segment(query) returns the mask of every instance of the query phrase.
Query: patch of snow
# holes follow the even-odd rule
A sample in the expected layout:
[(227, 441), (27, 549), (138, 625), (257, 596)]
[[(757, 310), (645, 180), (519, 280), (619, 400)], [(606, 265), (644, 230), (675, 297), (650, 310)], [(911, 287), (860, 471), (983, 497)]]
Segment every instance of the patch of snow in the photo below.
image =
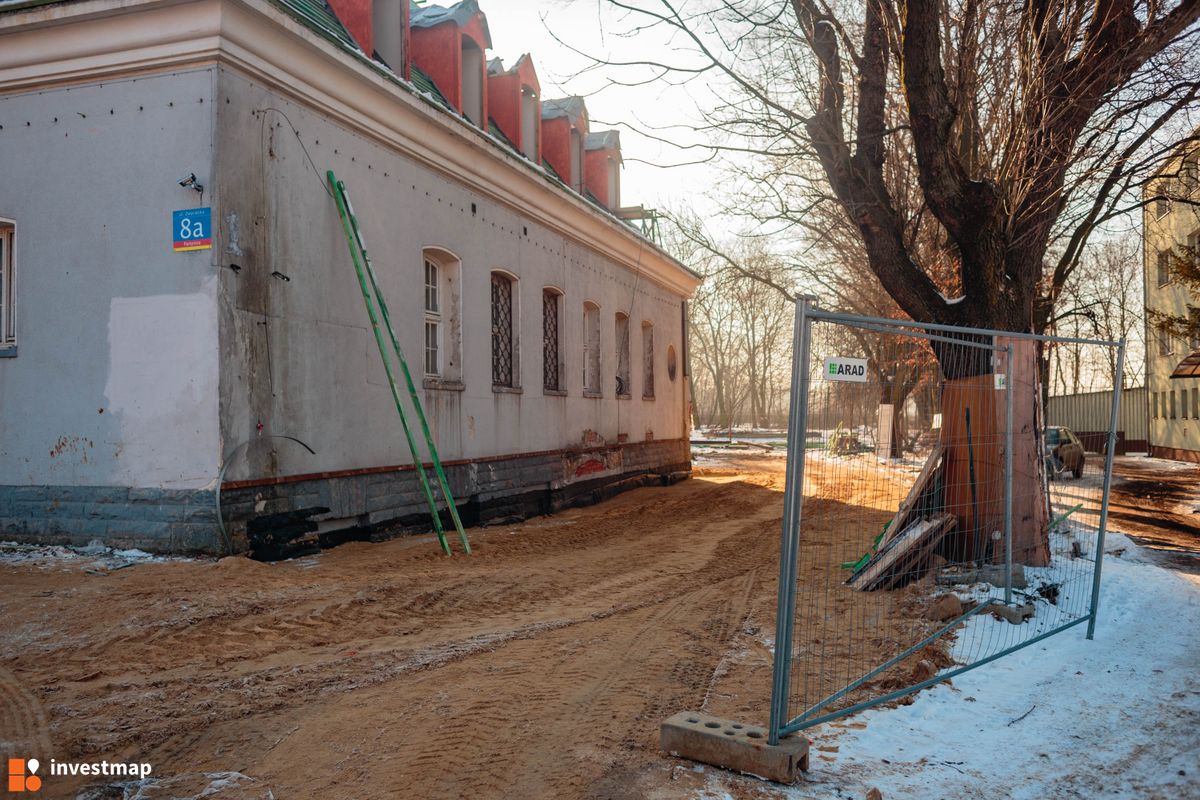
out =
[[(1005, 797), (1017, 799), (1131, 797), (1200, 798), (1200, 637), (1196, 637), (1196, 620), (1200, 614), (1200, 576), (1177, 573), (1145, 561), (1138, 547), (1119, 533), (1109, 533), (1106, 551), (1124, 551), (1105, 559), (1101, 601), (1095, 641), (1086, 641), (1083, 623), (918, 694), (912, 705), (870, 710), (808, 731), (815, 745), (838, 745), (837, 753), (812, 750), (812, 769), (797, 787), (778, 790), (778, 797), (862, 796), (873, 787), (885, 798), (928, 798)], [(959, 633), (955, 650), (975, 636), (1006, 628), (1008, 623), (977, 615)], [(1064, 567), (1025, 570), (1033, 585)], [(723, 785), (741, 780), (723, 772)]]

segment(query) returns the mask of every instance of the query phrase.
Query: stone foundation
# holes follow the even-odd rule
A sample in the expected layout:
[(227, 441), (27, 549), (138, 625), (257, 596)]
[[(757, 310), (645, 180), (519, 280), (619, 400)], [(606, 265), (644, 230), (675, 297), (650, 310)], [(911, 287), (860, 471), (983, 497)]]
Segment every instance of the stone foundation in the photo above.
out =
[[(629, 489), (672, 482), (690, 473), (690, 444), (682, 439), (611, 445), (445, 463), (445, 471), (465, 527), (550, 513), (568, 507), (591, 504)], [(134, 547), (156, 553), (221, 553), (223, 548), (217, 522), (215, 493), (210, 490), (189, 491), (111, 487), (0, 486), (0, 538), (29, 543), (84, 545), (96, 538), (113, 547)], [(348, 529), (345, 538), (383, 538), (400, 533), (429, 531), (429, 514), (413, 467), (397, 466), (306, 476), (225, 483), (221, 494), (222, 517), (237, 551), (246, 549), (246, 522), (262, 515), (322, 507), (330, 510), (316, 518), (332, 527)], [(433, 470), (426, 471), (440, 499)]]

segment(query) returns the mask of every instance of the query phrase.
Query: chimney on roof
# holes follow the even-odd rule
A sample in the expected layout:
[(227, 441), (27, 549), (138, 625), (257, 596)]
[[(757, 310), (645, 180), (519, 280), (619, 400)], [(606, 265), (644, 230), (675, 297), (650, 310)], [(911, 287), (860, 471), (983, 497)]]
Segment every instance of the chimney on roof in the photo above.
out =
[(584, 141), (588, 132), (588, 122), (586, 104), (580, 96), (542, 101), (541, 110), (542, 132), (542, 153), (544, 159), (563, 181), (576, 191), (582, 193), (584, 189)]
[(486, 130), (488, 123), (488, 107), (485, 51), (492, 45), (486, 19), (475, 0), (463, 0), (449, 7), (427, 5), (411, 7), (410, 35), (412, 63), (430, 77), (452, 106), (477, 126)]
[(541, 122), (540, 103), (540, 86), (530, 55), (524, 53), (512, 67), (506, 70), (498, 57), (489, 62), (488, 75), (488, 109), (491, 119), (499, 129), (525, 157), (540, 165)]
[(607, 209), (614, 210), (620, 207), (620, 170), (623, 165), (618, 130), (607, 130), (589, 133), (584, 140), (585, 182), (586, 187)]

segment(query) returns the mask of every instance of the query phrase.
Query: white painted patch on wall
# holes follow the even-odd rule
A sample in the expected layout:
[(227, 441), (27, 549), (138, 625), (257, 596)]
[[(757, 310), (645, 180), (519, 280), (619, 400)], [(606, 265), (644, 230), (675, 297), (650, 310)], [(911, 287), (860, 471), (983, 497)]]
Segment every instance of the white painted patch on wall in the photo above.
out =
[(236, 212), (231, 212), (226, 215), (227, 241), (225, 251), (229, 255), (242, 256), (243, 252), (240, 247), (240, 223), (239, 218)]
[(217, 426), (217, 321), (211, 295), (204, 293), (111, 299), (108, 336), (109, 371), (106, 389), (106, 416), (119, 421), (116, 438), (120, 452), (113, 461), (111, 483), (118, 485), (196, 489), (210, 485), (217, 476), (219, 437)]

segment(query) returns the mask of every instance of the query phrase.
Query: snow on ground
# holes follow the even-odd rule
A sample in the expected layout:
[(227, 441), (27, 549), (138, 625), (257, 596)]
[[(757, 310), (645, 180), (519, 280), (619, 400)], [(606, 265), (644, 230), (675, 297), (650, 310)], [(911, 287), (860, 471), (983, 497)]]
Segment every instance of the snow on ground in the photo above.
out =
[[(1086, 641), (1084, 623), (919, 694), (910, 706), (872, 710), (813, 730), (812, 768), (802, 783), (778, 795), (786, 798), (863, 797), (870, 788), (880, 789), (883, 798), (1004, 798), (1039, 800), (1066, 798), (1200, 798), (1200, 605), (1200, 576), (1178, 573), (1156, 565), (1118, 533), (1108, 540), (1099, 620), (1094, 641)], [(745, 780), (722, 773), (709, 782), (710, 793)], [(976, 617), (968, 626), (1008, 625), (988, 617)], [(967, 630), (958, 641), (972, 639)]]
[(75, 546), (23, 544), (11, 541), (0, 541), (0, 565), (31, 565), (43, 569), (55, 569), (94, 568), (106, 571), (124, 568), (138, 563), (159, 562), (170, 560), (191, 560), (183, 557), (154, 555), (138, 549), (116, 549), (106, 546), (101, 540), (97, 539), (85, 546)]

